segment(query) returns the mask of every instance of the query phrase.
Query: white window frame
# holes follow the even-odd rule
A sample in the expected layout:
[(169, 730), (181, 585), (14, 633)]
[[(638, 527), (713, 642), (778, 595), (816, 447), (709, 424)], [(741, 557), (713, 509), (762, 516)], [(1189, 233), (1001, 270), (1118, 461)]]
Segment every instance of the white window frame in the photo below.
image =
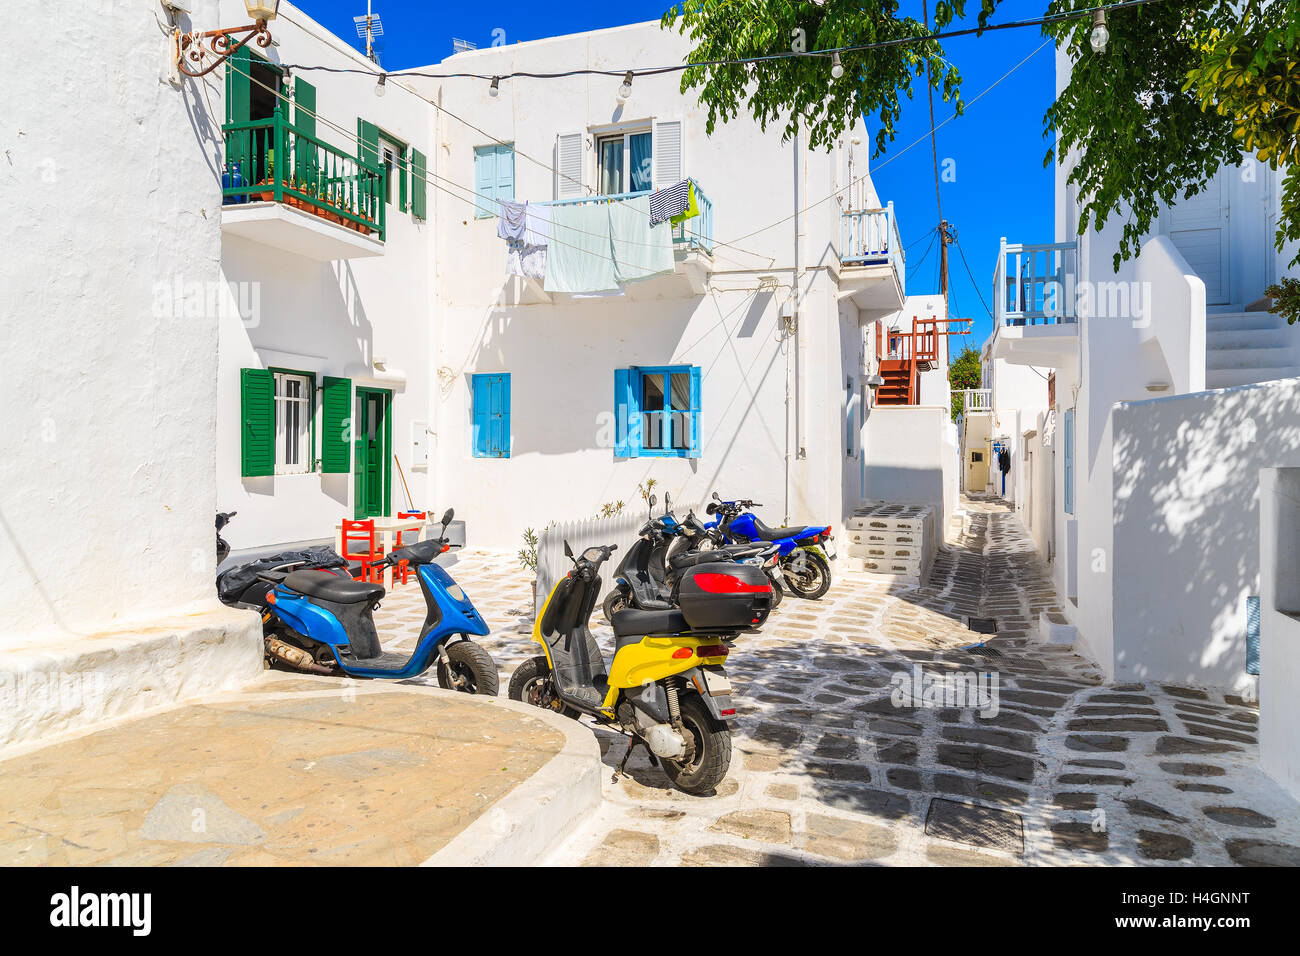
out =
[[(647, 134), (651, 136), (651, 190), (653, 190), (653, 160), (655, 147), (653, 125), (648, 123), (626, 128), (592, 133), (595, 141), (596, 178), (597, 186), (603, 190), (603, 162), (604, 152), (603, 147), (606, 142), (622, 139), (622, 178), (621, 187), (616, 194), (631, 193), (631, 163), (630, 138), (635, 135)], [(600, 195), (611, 195), (601, 191)]]
[[(312, 443), (315, 396), (315, 375), (283, 371), (273, 371), (274, 384), (275, 458), (274, 475), (308, 474), (314, 470), (314, 463)], [(298, 408), (297, 424), (292, 441), (287, 433), (289, 425), (287, 411), (291, 403)], [(289, 396), (287, 386), (290, 381), (300, 384), (301, 393), (298, 397)], [(290, 463), (288, 451), (293, 446), (298, 462)]]

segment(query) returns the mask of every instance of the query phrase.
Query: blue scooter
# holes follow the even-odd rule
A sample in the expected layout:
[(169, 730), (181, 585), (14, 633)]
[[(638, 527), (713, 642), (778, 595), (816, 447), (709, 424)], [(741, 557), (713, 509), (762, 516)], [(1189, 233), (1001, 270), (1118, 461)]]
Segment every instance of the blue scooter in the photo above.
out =
[(831, 585), (831, 571), (827, 553), (822, 548), (832, 540), (831, 526), (794, 526), (770, 528), (749, 510), (761, 506), (750, 500), (723, 501), (715, 491), (705, 512), (714, 517), (705, 527), (719, 529), (728, 543), (769, 542), (779, 545), (780, 566), (787, 585), (794, 594), (805, 599), (815, 600), (825, 595)]
[(442, 519), (441, 536), (393, 551), (373, 567), (396, 566), (403, 560), (414, 570), (427, 604), (427, 615), (413, 653), (407, 655), (382, 651), (372, 613), (386, 593), (382, 584), (361, 582), (323, 570), (270, 571), (258, 573), (258, 580), (275, 585), (264, 597), (264, 635), (268, 658), (308, 672), (351, 675), (355, 677), (400, 680), (421, 676), (435, 663), (440, 688), (494, 696), (499, 688), (497, 666), (486, 650), (468, 637), (488, 635), (489, 629), (462, 588), (434, 560), (448, 549), (445, 534), (455, 512), (448, 508)]

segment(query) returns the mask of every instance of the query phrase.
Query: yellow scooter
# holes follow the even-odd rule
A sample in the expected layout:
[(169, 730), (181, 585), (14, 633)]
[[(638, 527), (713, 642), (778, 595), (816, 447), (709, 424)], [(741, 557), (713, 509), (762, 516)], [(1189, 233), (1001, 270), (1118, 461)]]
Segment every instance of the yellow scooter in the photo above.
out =
[(589, 547), (576, 559), (565, 541), (565, 553), (575, 566), (551, 591), (534, 626), (533, 636), (545, 653), (526, 661), (514, 671), (509, 688), (509, 697), (574, 717), (586, 714), (629, 735), (633, 739), (614, 778), (622, 774), (633, 747), (643, 743), (675, 786), (689, 794), (709, 794), (725, 778), (731, 758), (731, 732), (727, 720), (735, 714), (724, 666), (729, 649), (725, 643), (743, 632), (759, 628), (770, 611), (772, 590), (761, 568), (733, 563), (700, 565), (684, 573), (678, 584), (678, 607), (662, 610), (621, 609), (612, 614), (616, 648), (609, 669), (587, 623), (601, 592), (600, 567), (618, 546)]

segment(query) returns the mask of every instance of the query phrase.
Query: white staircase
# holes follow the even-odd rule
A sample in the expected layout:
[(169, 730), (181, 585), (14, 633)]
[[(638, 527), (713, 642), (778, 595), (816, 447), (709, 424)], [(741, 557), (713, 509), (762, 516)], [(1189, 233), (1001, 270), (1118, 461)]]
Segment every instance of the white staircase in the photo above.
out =
[(1206, 388), (1215, 389), (1300, 376), (1300, 351), (1293, 343), (1297, 338), (1295, 331), (1277, 314), (1262, 311), (1211, 313), (1206, 316)]

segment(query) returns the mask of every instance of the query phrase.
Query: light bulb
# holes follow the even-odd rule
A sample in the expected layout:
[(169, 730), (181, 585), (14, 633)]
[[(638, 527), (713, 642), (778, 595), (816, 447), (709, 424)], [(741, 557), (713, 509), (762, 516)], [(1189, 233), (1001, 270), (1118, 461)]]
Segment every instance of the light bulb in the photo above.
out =
[(834, 79), (840, 79), (844, 74), (844, 69), (838, 52), (833, 54), (831, 74)]
[(378, 78), (374, 91), (375, 95), (381, 98), (386, 95), (387, 89), (386, 90), (387, 73), (381, 73)]
[(1105, 52), (1110, 35), (1106, 23), (1105, 11), (1098, 10), (1094, 12), (1093, 26), (1090, 36), (1090, 43), (1092, 50), (1096, 53), (1101, 54)]
[(624, 103), (629, 99), (632, 91), (633, 72), (629, 70), (625, 74), (623, 82), (620, 86), (617, 95), (618, 102)]
[(499, 77), (494, 77), (491, 82), (489, 90), (489, 96), (496, 98), (499, 94)]

